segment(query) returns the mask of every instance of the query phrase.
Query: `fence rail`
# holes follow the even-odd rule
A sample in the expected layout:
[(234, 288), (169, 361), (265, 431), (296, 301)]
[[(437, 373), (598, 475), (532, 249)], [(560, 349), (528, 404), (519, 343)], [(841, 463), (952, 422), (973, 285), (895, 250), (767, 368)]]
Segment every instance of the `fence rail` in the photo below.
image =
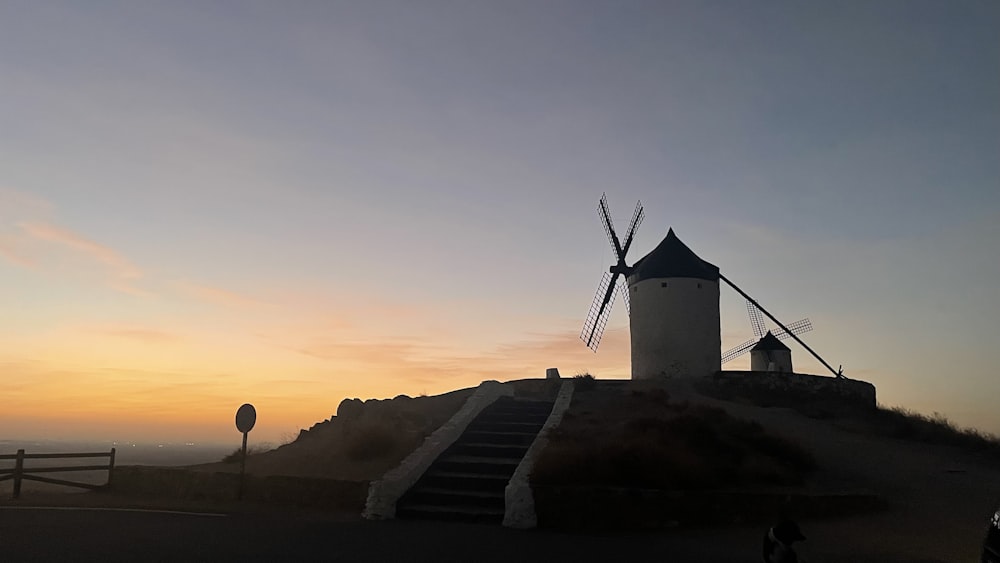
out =
[[(7, 469), (0, 469), (0, 482), (13, 479), (13, 488), (12, 497), (16, 499), (20, 497), (22, 481), (27, 480), (94, 490), (111, 487), (115, 459), (116, 449), (112, 448), (109, 452), (63, 453), (41, 454), (26, 454), (24, 449), (19, 449), (16, 454), (6, 454), (0, 455), (0, 460), (15, 460), (15, 467)], [(102, 485), (91, 484), (39, 476), (34, 473), (48, 473), (80, 471), (103, 471), (108, 470), (108, 478), (106, 483)], [(109, 462), (105, 465), (82, 465), (72, 466), (24, 468), (24, 460), (29, 459), (102, 458), (107, 457)]]

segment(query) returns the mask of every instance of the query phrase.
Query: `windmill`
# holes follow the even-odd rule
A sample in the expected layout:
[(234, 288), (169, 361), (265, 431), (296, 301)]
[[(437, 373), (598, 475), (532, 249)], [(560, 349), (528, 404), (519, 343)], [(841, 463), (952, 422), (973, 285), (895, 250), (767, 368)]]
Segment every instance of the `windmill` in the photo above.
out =
[[(606, 194), (602, 194), (598, 208), (598, 212), (615, 256), (616, 261), (603, 276), (598, 286), (595, 297), (580, 335), (581, 340), (596, 353), (609, 317), (616, 294), (621, 293), (627, 313), (630, 313), (629, 291), (624, 279), (631, 273), (631, 268), (626, 264), (625, 257), (632, 243), (635, 231), (644, 218), (644, 212), (641, 202), (637, 202), (633, 215), (626, 232), (624, 246), (620, 241), (616, 232), (610, 215), (606, 198)], [(621, 275), (621, 283), (617, 282)]]
[(808, 318), (791, 323), (787, 325), (788, 333), (783, 329), (778, 329), (772, 333), (767, 327), (762, 312), (748, 299), (746, 303), (748, 313), (755, 337), (723, 353), (720, 363), (725, 364), (753, 349), (769, 333), (779, 340), (782, 340), (813, 330), (811, 322)]
[[(651, 251), (629, 266), (625, 260), (636, 230), (645, 215), (641, 203), (637, 203), (622, 245), (611, 219), (605, 194), (601, 195), (598, 210), (616, 260), (602, 278), (580, 335), (581, 340), (596, 353), (617, 293), (621, 293), (629, 315), (632, 379), (681, 376), (709, 376), (718, 372), (722, 364), (756, 346), (758, 352), (788, 349), (777, 339), (792, 338), (838, 377), (843, 377), (842, 370), (835, 370), (796, 335), (812, 328), (808, 318), (786, 327), (756, 301), (720, 272), (718, 267), (700, 258), (669, 229), (663, 240)], [(752, 324), (758, 338), (729, 351), (724, 360), (721, 353), (720, 285), (723, 281), (747, 301)], [(766, 326), (761, 315), (765, 316), (778, 327), (777, 334), (764, 333)]]

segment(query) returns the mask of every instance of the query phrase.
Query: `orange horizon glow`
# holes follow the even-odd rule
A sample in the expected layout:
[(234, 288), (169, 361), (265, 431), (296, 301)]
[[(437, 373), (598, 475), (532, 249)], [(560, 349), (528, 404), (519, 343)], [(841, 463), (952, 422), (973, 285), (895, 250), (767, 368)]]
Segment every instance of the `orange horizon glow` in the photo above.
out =
[[(0, 233), (3, 263), (30, 288), (41, 282), (54, 294), (83, 292), (95, 305), (79, 300), (52, 311), (43, 301), (37, 310), (15, 310), (6, 320), (24, 330), (7, 330), (0, 342), (4, 411), (0, 417), (0, 439), (68, 438), (129, 441), (204, 442), (226, 443), (233, 440), (235, 408), (248, 401), (259, 411), (254, 440), (274, 444), (283, 443), (314, 424), (332, 417), (343, 398), (386, 399), (399, 395), (432, 395), (474, 386), (487, 379), (503, 381), (541, 377), (547, 367), (558, 367), (565, 377), (586, 371), (603, 378), (629, 378), (629, 337), (621, 318), (606, 330), (599, 354), (594, 354), (578, 340), (577, 318), (546, 319), (547, 332), (525, 332), (522, 327), (533, 318), (507, 312), (501, 305), (482, 299), (457, 298), (447, 304), (425, 305), (357, 291), (335, 297), (316, 289), (244, 291), (151, 274), (115, 250), (49, 221), (17, 221)], [(925, 413), (941, 410), (885, 372), (848, 370), (849, 376), (888, 383), (879, 389), (879, 401), (893, 405), (903, 402)], [(798, 350), (795, 365), (807, 373), (826, 374), (816, 362)], [(747, 328), (723, 330), (724, 349), (746, 339)], [(988, 419), (962, 413), (961, 424), (989, 424)], [(746, 357), (726, 365), (726, 369), (746, 369)]]
[[(564, 356), (576, 357), (582, 367), (560, 366), (565, 376), (587, 370), (626, 376), (592, 356), (572, 333), (546, 343), (512, 346), (489, 356), (462, 354), (449, 357), (420, 357), (419, 344), (337, 344), (322, 358), (308, 352), (282, 349), (228, 362), (224, 350), (209, 355), (197, 347), (182, 345), (172, 340), (140, 343), (132, 346), (116, 343), (114, 356), (95, 351), (111, 349), (107, 341), (116, 337), (100, 335), (87, 342), (77, 342), (59, 355), (63, 361), (6, 366), (7, 377), (20, 374), (21, 385), (7, 389), (7, 406), (0, 421), (6, 438), (68, 437), (134, 441), (140, 436), (148, 440), (217, 442), (230, 440), (236, 431), (233, 422), (236, 408), (245, 401), (254, 404), (259, 416), (254, 438), (271, 443), (283, 442), (303, 429), (334, 416), (340, 401), (346, 398), (385, 399), (400, 395), (434, 395), (477, 385), (484, 379), (510, 380), (544, 376), (554, 350), (564, 349)], [(606, 358), (628, 344), (620, 331), (605, 335)], [(100, 360), (115, 367), (94, 368)], [(147, 348), (168, 347), (172, 354)], [(150, 364), (163, 366), (162, 370), (149, 369)]]
[[(0, 121), (0, 438), (230, 442), (238, 405), (253, 402), (259, 415), (253, 439), (274, 444), (334, 414), (341, 400), (442, 393), (494, 380), (541, 378), (548, 367), (610, 379), (630, 377), (629, 319), (619, 299), (597, 355), (577, 338), (600, 279), (618, 260), (602, 221), (615, 221), (621, 238), (638, 199), (645, 209), (624, 261), (634, 265), (670, 231), (782, 321), (810, 318), (815, 329), (803, 339), (831, 365), (876, 386), (879, 403), (945, 414), (957, 424), (1000, 434), (993, 352), (1000, 329), (1000, 167), (1000, 117), (996, 6), (931, 3), (903, 11), (782, 4), (780, 26), (768, 10), (690, 2), (634, 5), (527, 2), (516, 11), (478, 2), (440, 8), (413, 2), (370, 2), (262, 3), (229, 15), (192, 3), (125, 4), (20, 2), (0, 21), (4, 94)], [(723, 286), (719, 306), (723, 351), (753, 337), (743, 298)], [(825, 375), (829, 372), (792, 343), (795, 371)], [(723, 367), (737, 371), (750, 363), (745, 356)], [(597, 214), (603, 192), (609, 216)]]

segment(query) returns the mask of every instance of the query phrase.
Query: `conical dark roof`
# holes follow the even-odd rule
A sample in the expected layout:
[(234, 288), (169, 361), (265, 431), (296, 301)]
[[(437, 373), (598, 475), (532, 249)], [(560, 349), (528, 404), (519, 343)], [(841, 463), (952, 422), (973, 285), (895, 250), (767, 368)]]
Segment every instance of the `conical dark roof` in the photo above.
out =
[(790, 351), (790, 349), (786, 346), (776, 337), (769, 331), (764, 336), (750, 351)]
[(679, 277), (696, 278), (714, 281), (718, 281), (720, 277), (718, 267), (701, 259), (676, 236), (671, 228), (666, 236), (657, 247), (633, 265), (633, 270), (629, 277), (630, 284), (647, 279)]

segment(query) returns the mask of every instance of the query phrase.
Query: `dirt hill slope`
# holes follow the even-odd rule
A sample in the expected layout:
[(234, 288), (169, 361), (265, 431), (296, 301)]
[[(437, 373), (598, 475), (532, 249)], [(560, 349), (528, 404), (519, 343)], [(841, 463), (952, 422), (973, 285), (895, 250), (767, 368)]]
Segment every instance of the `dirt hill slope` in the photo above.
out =
[[(1000, 470), (996, 463), (955, 448), (902, 441), (845, 430), (828, 421), (813, 419), (788, 408), (766, 408), (744, 403), (707, 397), (685, 381), (616, 383), (622, 389), (664, 388), (672, 401), (684, 401), (721, 408), (734, 417), (759, 423), (769, 433), (803, 445), (814, 457), (818, 465), (801, 487), (816, 492), (870, 492), (880, 495), (890, 503), (887, 511), (846, 518), (806, 522), (802, 525), (809, 539), (799, 552), (809, 561), (844, 562), (869, 561), (977, 561), (988, 519), (1000, 498)], [(294, 442), (276, 450), (249, 458), (247, 470), (256, 475), (287, 475), (356, 480), (373, 480), (395, 465), (429, 433), (453, 414), (473, 390), (468, 389), (434, 397), (376, 402), (366, 415), (356, 402), (342, 407), (340, 415), (317, 425)], [(731, 536), (746, 542), (757, 533), (733, 529), (717, 531), (720, 540)], [(198, 466), (205, 471), (238, 471), (238, 463)]]
[[(850, 549), (860, 553), (884, 552), (894, 560), (902, 555), (917, 561), (977, 561), (988, 519), (1000, 498), (1000, 470), (996, 463), (955, 448), (923, 444), (866, 435), (841, 429), (827, 421), (812, 419), (787, 408), (765, 408), (710, 398), (698, 393), (688, 382), (675, 381), (662, 384), (671, 397), (723, 408), (733, 416), (758, 422), (770, 433), (795, 441), (811, 451), (819, 468), (806, 484), (815, 490), (866, 490), (883, 496), (889, 503), (888, 511), (870, 515), (809, 524), (807, 547), (821, 553), (835, 546), (844, 554), (835, 560), (850, 561)], [(830, 561), (830, 557), (818, 556), (807, 560)]]
[[(411, 398), (401, 395), (393, 399), (361, 401), (357, 399), (345, 399), (341, 404), (336, 415), (302, 432), (296, 440), (271, 451), (248, 456), (246, 467), (248, 474), (263, 476), (275, 475), (363, 481), (376, 479), (396, 465), (429, 435), (456, 412), (471, 394), (474, 389), (463, 389), (436, 396)], [(229, 463), (216, 463), (193, 466), (195, 470), (213, 472), (239, 472), (239, 462), (233, 461)]]

